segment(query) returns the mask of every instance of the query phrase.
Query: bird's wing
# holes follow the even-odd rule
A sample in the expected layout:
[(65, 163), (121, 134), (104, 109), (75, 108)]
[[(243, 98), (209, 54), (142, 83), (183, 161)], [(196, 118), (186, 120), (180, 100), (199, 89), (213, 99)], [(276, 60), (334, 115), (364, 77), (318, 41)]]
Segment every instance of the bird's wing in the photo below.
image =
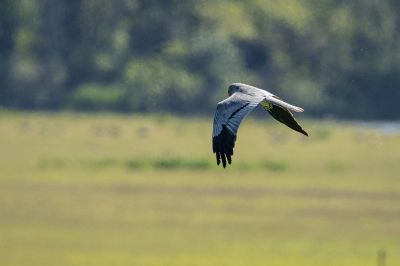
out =
[(248, 114), (265, 98), (264, 95), (256, 96), (251, 96), (240, 92), (236, 92), (228, 98), (218, 103), (214, 118), (213, 129), (213, 151), (216, 155), (217, 164), (219, 165), (221, 161), (224, 168), (226, 167), (227, 161), (230, 165), (232, 160), (231, 158), (235, 144), (237, 131), (242, 120)]
[(280, 98), (276, 96), (271, 94), (271, 96), (266, 98), (266, 102), (267, 101), (271, 104), (282, 107), (283, 108), (291, 111), (298, 112), (302, 112), (305, 110), (301, 108), (290, 104), (284, 101)]
[[(308, 133), (304, 130), (302, 128), (297, 122), (294, 118), (293, 114), (281, 104), (278, 105), (275, 101), (270, 101), (270, 98), (266, 99), (261, 102), (262, 107), (269, 112), (272, 116), (273, 117), (280, 122), (286, 125), (290, 128), (307, 136), (308, 136)], [(299, 110), (303, 111), (303, 109), (299, 107), (293, 106), (284, 102), (284, 101), (278, 99), (279, 101), (283, 103), (292, 107), (299, 108), (295, 110)], [(293, 108), (290, 109), (293, 110)]]

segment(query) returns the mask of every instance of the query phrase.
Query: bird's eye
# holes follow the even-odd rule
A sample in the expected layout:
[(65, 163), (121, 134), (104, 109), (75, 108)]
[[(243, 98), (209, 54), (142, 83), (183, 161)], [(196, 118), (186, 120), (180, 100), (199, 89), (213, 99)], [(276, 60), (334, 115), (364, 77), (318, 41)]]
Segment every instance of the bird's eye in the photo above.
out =
[(235, 91), (235, 87), (236, 86), (233, 85), (229, 86), (228, 93), (230, 95), (232, 95)]

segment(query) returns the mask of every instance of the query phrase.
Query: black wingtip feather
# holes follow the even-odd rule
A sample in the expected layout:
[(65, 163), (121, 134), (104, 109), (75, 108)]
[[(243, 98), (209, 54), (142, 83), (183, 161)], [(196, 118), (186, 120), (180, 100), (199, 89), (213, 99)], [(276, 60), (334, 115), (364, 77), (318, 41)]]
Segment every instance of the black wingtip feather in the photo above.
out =
[(223, 124), (221, 133), (217, 136), (213, 137), (213, 152), (216, 153), (217, 165), (221, 165), (220, 164), (222, 160), (222, 166), (226, 169), (227, 163), (231, 165), (232, 161), (233, 149), (235, 145), (236, 137), (233, 133), (231, 133), (225, 125), (224, 126)]
[(226, 158), (225, 153), (223, 153), (221, 154), (223, 167), (226, 168)]
[(216, 152), (216, 155), (217, 165), (219, 165), (221, 161), (221, 156), (219, 152)]
[(231, 156), (232, 155), (227, 155), (227, 160), (229, 164), (230, 165), (232, 161)]

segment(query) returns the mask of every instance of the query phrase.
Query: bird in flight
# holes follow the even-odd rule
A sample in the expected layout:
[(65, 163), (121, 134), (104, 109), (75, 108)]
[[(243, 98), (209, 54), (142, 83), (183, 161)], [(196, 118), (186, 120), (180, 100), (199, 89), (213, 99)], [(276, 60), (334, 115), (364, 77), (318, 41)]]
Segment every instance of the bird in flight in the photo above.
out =
[(290, 128), (307, 136), (309, 135), (295, 120), (291, 111), (298, 112), (305, 111), (301, 108), (287, 103), (278, 97), (266, 91), (246, 84), (238, 83), (234, 83), (229, 86), (228, 93), (230, 97), (218, 103), (214, 117), (213, 128), (213, 151), (216, 155), (217, 164), (220, 165), (221, 161), (224, 168), (226, 167), (227, 163), (231, 164), (237, 133), (239, 126), (244, 117), (250, 113), (259, 103), (263, 108), (271, 114), (273, 118), (286, 125)]

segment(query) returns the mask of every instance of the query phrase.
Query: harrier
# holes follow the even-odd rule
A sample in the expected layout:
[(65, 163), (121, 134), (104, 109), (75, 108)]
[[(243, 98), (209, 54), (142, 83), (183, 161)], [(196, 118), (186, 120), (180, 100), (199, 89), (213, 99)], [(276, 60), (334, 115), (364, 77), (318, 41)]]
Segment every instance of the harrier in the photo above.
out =
[(272, 115), (273, 118), (286, 125), (290, 128), (307, 136), (308, 134), (296, 121), (290, 111), (299, 112), (304, 112), (302, 108), (288, 104), (278, 97), (264, 90), (248, 85), (240, 83), (234, 83), (229, 86), (228, 93), (230, 97), (218, 103), (214, 118), (213, 129), (213, 151), (216, 155), (217, 164), (220, 165), (221, 161), (224, 168), (226, 167), (227, 163), (231, 164), (232, 160), (233, 151), (235, 144), (237, 131), (242, 120), (248, 114), (259, 104)]

